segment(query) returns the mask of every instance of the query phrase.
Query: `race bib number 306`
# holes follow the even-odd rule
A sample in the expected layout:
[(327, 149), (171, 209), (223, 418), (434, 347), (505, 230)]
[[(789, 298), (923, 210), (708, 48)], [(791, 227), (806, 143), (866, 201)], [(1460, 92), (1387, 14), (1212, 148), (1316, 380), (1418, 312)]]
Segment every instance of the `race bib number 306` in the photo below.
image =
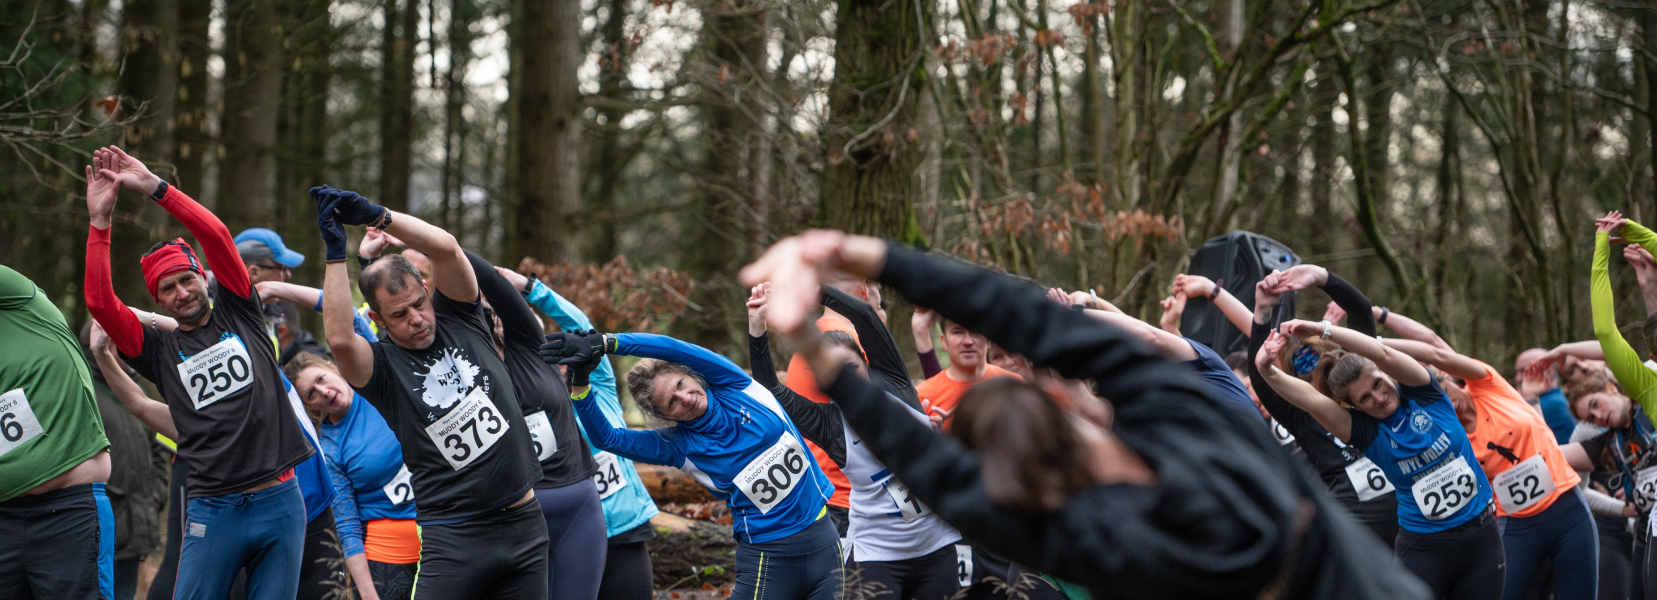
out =
[(509, 428), (509, 424), (486, 398), (480, 387), (475, 387), (454, 409), (425, 429), (427, 435), (454, 470), (459, 470), (469, 465), (498, 441)]
[(1442, 520), (1450, 517), (1472, 502), (1478, 491), (1474, 473), (1464, 457), (1459, 456), (1447, 460), (1414, 483), (1411, 491), (1421, 513), (1427, 520)]
[(543, 462), (552, 457), (557, 452), (557, 443), (555, 434), (545, 411), (540, 411), (526, 416), (525, 421), (529, 431), (538, 460)]
[(1504, 471), (1492, 480), (1495, 493), (1503, 509), (1509, 514), (1517, 513), (1552, 495), (1557, 487), (1542, 455), (1537, 454)]
[(1346, 466), (1345, 471), (1360, 501), (1366, 502), (1373, 499), (1395, 491), (1395, 487), (1385, 476), (1384, 472), (1372, 461), (1366, 457), (1362, 457)]
[(15, 389), (0, 395), (0, 456), (43, 433), (43, 429), (27, 400), (22, 389)]
[(392, 505), (396, 506), (413, 500), (414, 496), (412, 490), (411, 473), (404, 464), (393, 478), (382, 488)]
[(599, 452), (593, 456), (598, 468), (593, 477), (601, 500), (606, 499), (619, 491), (628, 485), (628, 481), (622, 474), (619, 462), (615, 455), (608, 452)]
[(733, 482), (738, 488), (763, 514), (767, 513), (794, 490), (807, 471), (807, 463), (804, 450), (797, 439), (792, 434), (785, 431), (777, 442), (754, 459), (738, 473)]
[(243, 389), (252, 382), (251, 362), (245, 347), (239, 337), (229, 337), (177, 365), (179, 376), (195, 409), (199, 410)]

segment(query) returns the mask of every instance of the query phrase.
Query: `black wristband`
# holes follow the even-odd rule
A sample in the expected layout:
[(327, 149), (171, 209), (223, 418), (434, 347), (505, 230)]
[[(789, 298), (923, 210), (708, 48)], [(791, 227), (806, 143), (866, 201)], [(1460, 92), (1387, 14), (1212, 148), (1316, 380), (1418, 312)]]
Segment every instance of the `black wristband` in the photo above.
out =
[(527, 298), (530, 295), (534, 288), (534, 284), (539, 281), (537, 275), (531, 274), (526, 276), (527, 281), (523, 289), (519, 292)]
[(1381, 311), (1380, 315), (1376, 319), (1377, 324), (1385, 324), (1386, 320), (1390, 313), (1389, 309), (1386, 307), (1380, 307)]
[(152, 199), (158, 201), (164, 197), (170, 185), (165, 181), (161, 180), (156, 188), (151, 195)]
[(366, 267), (374, 263), (378, 258), (371, 258), (365, 257), (358, 253), (357, 258), (360, 267)]
[(1214, 288), (1208, 298), (1211, 303), (1216, 301), (1223, 290), (1224, 279), (1221, 278), (1214, 281)]

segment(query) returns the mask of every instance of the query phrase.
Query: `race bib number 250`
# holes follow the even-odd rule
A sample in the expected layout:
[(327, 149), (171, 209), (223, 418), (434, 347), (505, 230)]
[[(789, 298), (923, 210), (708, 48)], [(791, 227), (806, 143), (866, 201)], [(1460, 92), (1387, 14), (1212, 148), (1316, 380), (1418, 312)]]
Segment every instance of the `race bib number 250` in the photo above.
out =
[(229, 337), (177, 365), (179, 376), (195, 409), (199, 410), (243, 389), (252, 382), (251, 360), (239, 337)]
[(15, 389), (0, 395), (0, 456), (43, 433), (43, 429), (27, 400), (22, 389)]
[(480, 387), (475, 387), (455, 408), (425, 429), (429, 438), (454, 470), (459, 470), (469, 465), (501, 439), (509, 428), (509, 423), (486, 398)]
[(785, 431), (777, 442), (754, 459), (738, 473), (733, 482), (738, 488), (763, 514), (767, 513), (790, 494), (808, 471), (804, 448), (793, 435)]

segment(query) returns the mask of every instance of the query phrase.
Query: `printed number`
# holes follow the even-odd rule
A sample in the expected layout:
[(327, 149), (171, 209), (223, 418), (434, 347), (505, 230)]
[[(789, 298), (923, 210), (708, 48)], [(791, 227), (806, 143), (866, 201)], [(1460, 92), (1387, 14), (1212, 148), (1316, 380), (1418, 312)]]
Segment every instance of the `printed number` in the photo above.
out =
[(795, 477), (804, 471), (805, 460), (794, 448), (788, 448), (782, 461), (769, 467), (763, 477), (755, 480), (750, 488), (750, 493), (763, 495), (760, 499), (760, 503), (769, 504), (776, 501), (779, 495), (792, 486)]
[(1508, 493), (1518, 505), (1524, 505), (1544, 494), (1541, 488), (1539, 478), (1534, 475), (1528, 475), (1521, 481), (1507, 485)]
[(190, 386), (193, 390), (193, 395), (197, 397), (198, 401), (206, 401), (211, 399), (216, 395), (207, 389), (209, 381), (207, 376), (202, 373), (195, 373), (190, 380)]
[(400, 499), (394, 502), (394, 504), (399, 504), (412, 498), (412, 488), (410, 484), (405, 482), (398, 482), (393, 489), (393, 496)]
[[(445, 439), (445, 447), (452, 450), (458, 450), (458, 454), (452, 455), (451, 459), (455, 461), (465, 461), (472, 454), (472, 448), (467, 444), (463, 437), (457, 434), (450, 434)], [(467, 425), (474, 424), (469, 421)], [(462, 428), (464, 431), (465, 427), (463, 424)]]
[(1371, 490), (1382, 490), (1386, 488), (1388, 483), (1379, 467), (1372, 467), (1366, 473), (1366, 481)]
[(8, 412), (0, 415), (0, 437), (2, 437), (8, 442), (18, 442), (23, 436), (23, 426), (17, 419), (16, 415)]
[(240, 355), (233, 354), (223, 363), (211, 364), (206, 373), (197, 372), (191, 376), (189, 385), (199, 402), (205, 402), (230, 389), (238, 383), (247, 381), (251, 373), (247, 360)]
[(1441, 484), (1438, 489), (1429, 492), (1425, 497), (1430, 506), (1427, 516), (1431, 518), (1440, 518), (1450, 512), (1461, 507), (1465, 501), (1471, 498), (1477, 491), (1470, 475), (1462, 474), (1454, 481)]
[(532, 441), (534, 452), (536, 456), (540, 456), (543, 451), (543, 447), (541, 443), (536, 439), (532, 437)]
[(600, 495), (608, 494), (612, 486), (619, 486), (622, 482), (615, 462), (610, 462), (594, 474), (594, 480)]

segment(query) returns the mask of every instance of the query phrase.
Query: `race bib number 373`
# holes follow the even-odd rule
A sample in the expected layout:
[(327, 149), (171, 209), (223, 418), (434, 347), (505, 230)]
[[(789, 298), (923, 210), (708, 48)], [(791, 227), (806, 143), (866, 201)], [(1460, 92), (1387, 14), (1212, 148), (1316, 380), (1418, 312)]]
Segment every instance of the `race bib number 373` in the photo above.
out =
[(15, 389), (0, 395), (0, 456), (43, 433), (43, 429), (28, 402), (22, 389)]
[(1441, 520), (1451, 517), (1473, 501), (1478, 491), (1474, 473), (1464, 457), (1457, 456), (1449, 459), (1422, 477), (1416, 480), (1412, 487), (1412, 494), (1422, 515), (1429, 520)]
[(763, 514), (767, 513), (791, 493), (808, 472), (804, 449), (793, 435), (785, 431), (777, 442), (754, 459), (738, 473), (733, 482), (738, 488)]
[(509, 428), (509, 424), (486, 398), (480, 387), (475, 387), (454, 409), (425, 429), (427, 435), (453, 469), (458, 471), (469, 465), (501, 439)]
[(179, 376), (195, 409), (199, 410), (243, 389), (252, 382), (251, 362), (246, 349), (239, 337), (229, 337), (177, 365)]

